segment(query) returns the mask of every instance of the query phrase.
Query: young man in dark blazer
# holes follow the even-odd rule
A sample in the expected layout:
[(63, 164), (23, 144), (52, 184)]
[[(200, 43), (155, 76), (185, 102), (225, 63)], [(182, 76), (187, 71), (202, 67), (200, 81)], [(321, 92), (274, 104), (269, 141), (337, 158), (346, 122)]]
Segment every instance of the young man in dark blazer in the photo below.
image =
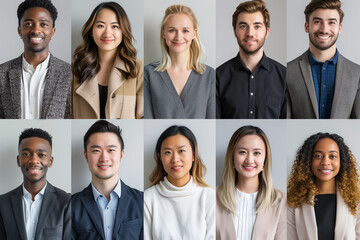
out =
[(57, 10), (50, 0), (26, 0), (20, 4), (17, 11), (18, 21), (18, 33), (24, 44), (24, 52), (21, 56), (0, 65), (0, 118), (16, 119), (23, 118), (29, 119), (50, 118), (62, 119), (63, 118), (71, 118), (71, 75), (70, 64), (58, 59), (49, 53), (49, 43), (55, 32), (55, 21), (57, 17)]
[(53, 162), (52, 151), (52, 138), (45, 130), (29, 128), (23, 131), (19, 138), (17, 162), (23, 174), (23, 184), (17, 188), (5, 194), (0, 196), (0, 240), (27, 239), (45, 240), (48, 239), (70, 239), (71, 235), (71, 214), (69, 205), (70, 195), (52, 185), (46, 181), (46, 176), (48, 168), (52, 166)]
[(84, 154), (90, 170), (92, 178), (91, 184), (82, 191), (73, 195), (71, 200), (72, 216), (72, 239), (132, 240), (143, 239), (143, 193), (135, 189), (131, 188), (121, 181), (118, 173), (121, 160), (124, 154), (124, 143), (121, 134), (121, 130), (116, 126), (104, 120), (99, 120), (89, 128), (84, 137)]
[(305, 30), (309, 35), (309, 49), (305, 51), (302, 55), (288, 63), (287, 74), (287, 118), (314, 118), (318, 119), (341, 118), (360, 118), (360, 66), (350, 61), (341, 55), (336, 47), (336, 42), (338, 37), (342, 30), (342, 21), (345, 13), (341, 10), (341, 2), (338, 0), (312, 0), (307, 6), (305, 10)]

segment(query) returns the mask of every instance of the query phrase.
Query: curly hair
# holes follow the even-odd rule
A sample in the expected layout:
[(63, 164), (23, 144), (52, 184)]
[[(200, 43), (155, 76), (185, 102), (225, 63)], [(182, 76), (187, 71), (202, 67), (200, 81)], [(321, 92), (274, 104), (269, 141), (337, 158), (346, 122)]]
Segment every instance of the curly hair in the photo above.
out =
[(307, 204), (314, 205), (316, 200), (314, 196), (320, 193), (315, 183), (316, 178), (311, 169), (313, 151), (318, 141), (325, 138), (329, 138), (336, 142), (339, 148), (340, 158), (340, 168), (339, 172), (335, 177), (338, 189), (345, 202), (353, 215), (357, 215), (357, 211), (360, 201), (360, 186), (358, 166), (355, 158), (341, 136), (336, 134), (322, 133), (317, 133), (308, 138), (297, 152), (295, 160), (288, 180), (287, 195), (287, 200), (289, 207), (295, 208), (299, 207), (303, 204)]
[(26, 138), (35, 137), (41, 138), (49, 142), (50, 147), (52, 148), (52, 136), (47, 132), (41, 129), (37, 128), (27, 128), (20, 134), (19, 139), (18, 146), (20, 146), (21, 141)]
[(112, 10), (117, 16), (122, 34), (122, 40), (118, 48), (118, 55), (125, 65), (126, 71), (120, 69), (122, 76), (126, 79), (135, 78), (137, 74), (136, 67), (136, 60), (137, 52), (132, 43), (133, 37), (129, 20), (125, 11), (117, 2), (102, 2), (94, 9), (89, 18), (82, 28), (82, 35), (83, 41), (76, 49), (73, 57), (72, 72), (77, 78), (80, 84), (88, 79), (92, 79), (100, 70), (100, 61), (98, 53), (98, 48), (91, 34), (94, 23), (97, 16), (100, 11), (105, 8)]
[(151, 181), (151, 186), (155, 185), (162, 181), (167, 174), (162, 164), (160, 154), (162, 142), (169, 137), (179, 134), (187, 138), (191, 146), (194, 158), (194, 161), (190, 170), (190, 174), (193, 178), (194, 183), (200, 186), (204, 187), (208, 187), (208, 184), (203, 180), (203, 176), (206, 172), (206, 167), (200, 157), (197, 145), (197, 141), (194, 134), (188, 127), (182, 126), (173, 125), (165, 130), (160, 136), (157, 142), (154, 153), (154, 157), (156, 162), (156, 165), (149, 177), (150, 183)]
[(20, 27), (20, 22), (23, 15), (26, 10), (30, 8), (36, 7), (40, 7), (48, 10), (50, 14), (53, 21), (53, 27), (55, 27), (55, 21), (57, 18), (58, 13), (56, 8), (55, 7), (51, 2), (51, 0), (25, 0), (25, 1), (21, 3), (18, 7), (17, 11), (18, 23)]

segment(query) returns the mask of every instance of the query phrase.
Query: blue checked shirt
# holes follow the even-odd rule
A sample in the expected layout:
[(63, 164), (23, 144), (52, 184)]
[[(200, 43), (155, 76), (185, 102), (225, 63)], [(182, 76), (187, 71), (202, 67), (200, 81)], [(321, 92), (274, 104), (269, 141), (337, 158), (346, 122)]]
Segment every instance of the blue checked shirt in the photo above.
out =
[(100, 214), (102, 218), (103, 228), (104, 228), (105, 240), (111, 240), (112, 238), (113, 231), (116, 212), (117, 207), (121, 193), (121, 186), (120, 179), (114, 190), (111, 192), (110, 197), (110, 201), (108, 202), (107, 198), (97, 191), (95, 187), (91, 183), (94, 198), (97, 204)]
[(336, 50), (335, 56), (331, 59), (324, 62), (317, 61), (313, 56), (309, 50), (308, 52), (309, 60), (312, 72), (313, 81), (318, 104), (319, 116), (320, 119), (329, 119), (330, 117), (333, 100), (335, 86), (336, 68), (338, 57), (338, 51)]

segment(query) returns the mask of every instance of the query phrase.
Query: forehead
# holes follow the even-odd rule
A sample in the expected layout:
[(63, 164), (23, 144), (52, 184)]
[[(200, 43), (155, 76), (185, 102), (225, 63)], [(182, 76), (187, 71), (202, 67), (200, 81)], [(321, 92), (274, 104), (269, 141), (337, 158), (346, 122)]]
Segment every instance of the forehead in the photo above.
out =
[(100, 21), (98, 20), (113, 22), (118, 22), (118, 17), (115, 12), (111, 9), (107, 8), (104, 8), (100, 10), (97, 15), (95, 21)]
[(45, 20), (52, 21), (52, 19), (50, 13), (47, 9), (39, 7), (33, 7), (26, 10), (25, 11), (21, 19), (22, 21), (27, 20), (41, 20), (41, 19)]
[(243, 12), (239, 13), (238, 17), (237, 18), (237, 24), (241, 22), (246, 22), (244, 23), (252, 24), (256, 22), (259, 22), (264, 23), (264, 18), (261, 12), (259, 11), (257, 11), (253, 13)]
[(188, 139), (184, 136), (180, 134), (176, 134), (176, 135), (168, 137), (162, 142), (161, 147), (164, 148), (170, 147), (185, 146), (190, 146), (190, 143)]
[(310, 14), (309, 19), (310, 21), (314, 19), (315, 18), (319, 18), (324, 20), (333, 19), (337, 19), (339, 22), (340, 17), (339, 12), (335, 9), (318, 9), (316, 10)]
[(183, 27), (192, 27), (193, 25), (193, 24), (189, 16), (185, 14), (173, 14), (175, 15), (171, 15), (167, 20), (164, 25), (168, 27), (178, 26)]
[(25, 148), (36, 149), (50, 150), (51, 149), (50, 145), (48, 141), (42, 138), (36, 137), (28, 137), (30, 138), (26, 138), (21, 141), (19, 147), (20, 150)]
[(90, 135), (89, 140), (88, 147), (92, 145), (104, 146), (113, 145), (120, 146), (120, 142), (118, 137), (115, 133), (109, 132), (100, 132)]
[(330, 151), (332, 150), (339, 151), (339, 149), (338, 145), (335, 141), (330, 138), (322, 138), (324, 139), (320, 139), (316, 144), (314, 148), (314, 151)]
[(252, 148), (258, 148), (265, 149), (265, 144), (263, 140), (260, 136), (252, 134), (253, 135), (247, 135), (241, 138), (238, 143), (237, 146), (237, 147)]

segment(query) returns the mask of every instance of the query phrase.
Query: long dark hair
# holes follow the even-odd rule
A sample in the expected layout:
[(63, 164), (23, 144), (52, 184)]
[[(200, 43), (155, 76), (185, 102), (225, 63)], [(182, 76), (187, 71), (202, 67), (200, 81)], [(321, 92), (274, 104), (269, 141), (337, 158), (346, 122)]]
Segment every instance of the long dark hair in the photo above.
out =
[(91, 32), (97, 15), (102, 9), (106, 8), (114, 11), (119, 19), (120, 28), (122, 32), (122, 41), (118, 47), (118, 54), (120, 58), (124, 63), (127, 71), (119, 70), (125, 79), (135, 78), (137, 74), (136, 69), (136, 57), (137, 53), (132, 43), (133, 37), (130, 24), (126, 13), (122, 7), (116, 2), (103, 2), (96, 7), (82, 29), (82, 34), (83, 42), (75, 50), (73, 58), (72, 73), (78, 78), (78, 82), (81, 83), (88, 79), (92, 78), (100, 71), (100, 65), (98, 53), (98, 48), (91, 35)]

